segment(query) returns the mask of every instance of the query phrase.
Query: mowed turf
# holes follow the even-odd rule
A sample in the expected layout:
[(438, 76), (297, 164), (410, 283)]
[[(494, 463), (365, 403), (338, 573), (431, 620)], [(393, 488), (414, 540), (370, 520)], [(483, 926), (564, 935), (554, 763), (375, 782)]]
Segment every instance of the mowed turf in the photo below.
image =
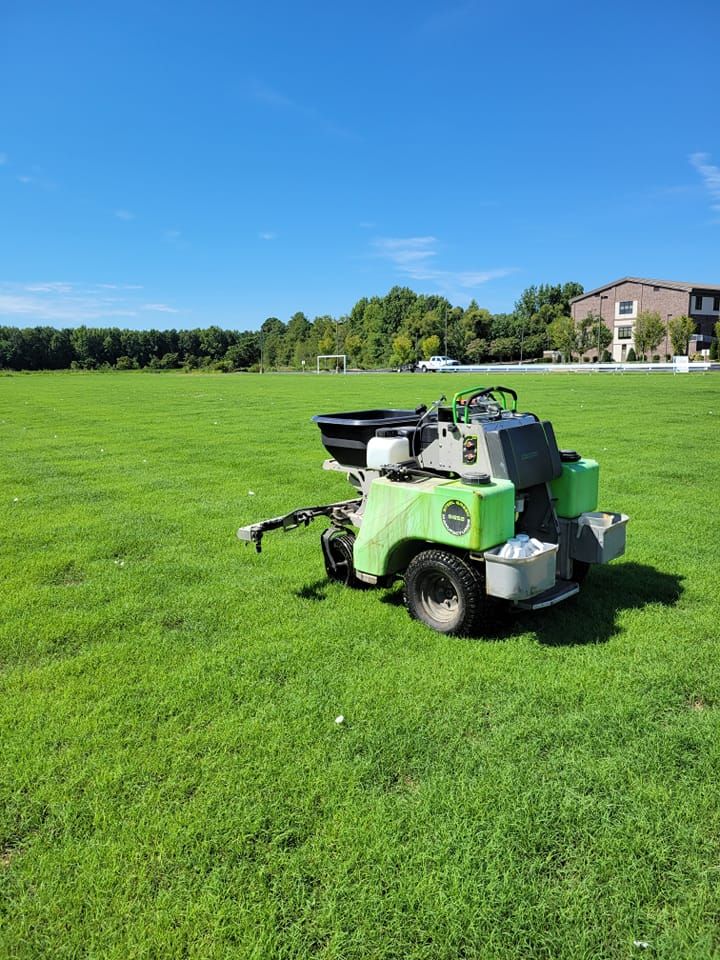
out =
[(441, 637), (408, 618), (396, 589), (356, 592), (326, 582), (319, 545), (322, 522), (297, 532), (268, 534), (261, 557), (234, 539), (238, 524), (351, 495), (342, 476), (320, 471), (324, 453), (311, 414), (347, 409), (412, 406), (447, 392), (498, 378), (458, 376), (346, 376), (160, 375), (155, 374), (15, 375), (0, 379), (0, 951), (2, 957), (395, 958), (625, 958), (640, 954), (687, 959), (720, 956), (720, 645), (718, 630), (720, 376), (554, 375), (499, 378), (520, 392), (521, 406), (553, 420), (559, 442), (601, 462), (601, 506), (631, 514), (626, 557), (592, 571), (579, 597), (544, 613), (507, 612), (475, 640)]

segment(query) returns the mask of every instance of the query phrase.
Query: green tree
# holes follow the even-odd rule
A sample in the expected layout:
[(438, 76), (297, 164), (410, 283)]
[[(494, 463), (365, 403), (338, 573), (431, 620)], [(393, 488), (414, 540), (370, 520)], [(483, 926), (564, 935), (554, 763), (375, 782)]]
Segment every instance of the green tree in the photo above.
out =
[(344, 349), (348, 359), (348, 362), (356, 365), (359, 363), (362, 347), (362, 338), (357, 334), (349, 333), (345, 338)]
[(307, 359), (306, 355), (305, 344), (311, 334), (311, 324), (303, 312), (299, 311), (290, 318), (284, 336), (284, 349), (282, 358), (279, 358), (281, 362), (299, 367), (302, 359)]
[(690, 337), (695, 332), (696, 326), (695, 321), (685, 315), (673, 317), (669, 322), (668, 328), (671, 345), (674, 355), (687, 355)]
[(594, 349), (597, 353), (598, 347), (601, 353), (605, 352), (612, 342), (613, 338), (613, 334), (606, 324), (599, 315), (593, 314), (587, 314), (591, 321), (588, 332), (589, 340), (589, 349)]
[(438, 335), (434, 334), (421, 340), (420, 345), (420, 352), (421, 358), (427, 360), (432, 356), (438, 354), (440, 347), (440, 339)]
[(97, 366), (102, 356), (104, 331), (80, 326), (72, 331), (71, 338), (75, 356), (80, 366), (90, 368)]
[(262, 323), (259, 333), (259, 344), (262, 349), (262, 361), (265, 369), (276, 367), (281, 363), (284, 352), (284, 338), (286, 330), (285, 324), (276, 317), (269, 317)]
[(213, 360), (220, 360), (224, 355), (228, 346), (228, 339), (226, 333), (222, 329), (217, 326), (213, 325), (199, 332), (200, 347), (201, 353)]
[(414, 359), (412, 343), (408, 335), (400, 334), (393, 339), (390, 361), (393, 366), (399, 366), (408, 363)]
[(646, 311), (639, 314), (634, 325), (633, 336), (636, 352), (644, 359), (653, 352), (665, 336), (665, 327), (659, 313)]
[(481, 363), (487, 360), (490, 355), (490, 343), (487, 339), (481, 338), (475, 338), (467, 346), (465, 352), (465, 357), (472, 363)]
[(519, 355), (519, 347), (516, 337), (497, 337), (491, 341), (489, 350), (492, 357), (497, 360), (511, 360)]
[(259, 362), (260, 358), (259, 339), (259, 333), (250, 332), (240, 334), (237, 343), (229, 347), (225, 354), (224, 361), (227, 361), (233, 370), (240, 369), (245, 369)]
[(362, 363), (369, 368), (381, 366), (386, 352), (387, 343), (384, 331), (384, 316), (382, 306), (378, 298), (373, 298), (368, 304), (364, 312), (363, 320), (364, 336), (364, 341), (362, 349)]
[(472, 300), (464, 312), (458, 324), (463, 346), (459, 351), (463, 356), (467, 355), (471, 344), (477, 341), (489, 342), (491, 333), (492, 316), (488, 310), (479, 307), (476, 301)]
[[(527, 287), (516, 303), (514, 312), (509, 319), (509, 326), (499, 317), (494, 318), (493, 329), (493, 338), (514, 335), (518, 341), (518, 350), (524, 357), (540, 357), (551, 339), (549, 332), (550, 325), (562, 317), (568, 316), (571, 312), (570, 300), (583, 292), (583, 286), (575, 282), (571, 282), (561, 285), (545, 285)], [(590, 324), (585, 329), (579, 331), (581, 343), (574, 348), (583, 352), (592, 345), (583, 346), (582, 341), (589, 339)]]
[(589, 312), (586, 316), (575, 322), (575, 328), (576, 348), (581, 357), (594, 345), (592, 337), (593, 329), (593, 315)]
[(559, 350), (566, 362), (572, 362), (573, 355), (577, 348), (577, 331), (575, 323), (570, 316), (560, 316), (549, 325), (548, 330), (549, 337), (555, 348)]

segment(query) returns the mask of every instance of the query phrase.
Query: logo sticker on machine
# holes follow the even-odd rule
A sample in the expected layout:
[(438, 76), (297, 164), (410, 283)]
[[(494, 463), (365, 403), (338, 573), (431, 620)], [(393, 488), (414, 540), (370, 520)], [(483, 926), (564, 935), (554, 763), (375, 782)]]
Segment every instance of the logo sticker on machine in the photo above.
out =
[(457, 536), (461, 536), (467, 533), (470, 527), (471, 519), (469, 511), (463, 502), (458, 500), (450, 500), (445, 503), (442, 509), (442, 520), (445, 527), (450, 533)]

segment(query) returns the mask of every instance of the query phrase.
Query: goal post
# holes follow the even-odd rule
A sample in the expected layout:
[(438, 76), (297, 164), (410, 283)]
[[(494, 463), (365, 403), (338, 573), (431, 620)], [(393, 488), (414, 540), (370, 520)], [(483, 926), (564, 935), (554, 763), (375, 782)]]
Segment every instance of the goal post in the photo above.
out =
[[(316, 359), (317, 364), (316, 371), (319, 375), (322, 372), (340, 373), (340, 361), (342, 361), (342, 373), (346, 375), (347, 369), (346, 358), (346, 354), (337, 354), (333, 355), (318, 355)], [(321, 361), (335, 361), (335, 363), (331, 365), (326, 365), (321, 367)]]

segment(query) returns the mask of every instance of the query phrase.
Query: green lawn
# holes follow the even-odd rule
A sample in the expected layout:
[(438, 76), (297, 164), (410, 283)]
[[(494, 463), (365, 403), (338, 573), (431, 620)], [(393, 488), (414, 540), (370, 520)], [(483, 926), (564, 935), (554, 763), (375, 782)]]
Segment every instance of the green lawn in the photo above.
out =
[(157, 375), (131, 374), (15, 375), (0, 378), (0, 951), (2, 957), (195, 957), (456, 960), (460, 958), (625, 958), (643, 954), (673, 958), (720, 958), (720, 640), (718, 636), (720, 376), (502, 376), (520, 392), (521, 405), (553, 420), (558, 440), (601, 462), (601, 506), (631, 514), (626, 557), (591, 573), (579, 597), (544, 613), (509, 613), (477, 640), (445, 638), (409, 619), (395, 590), (354, 592), (326, 581), (319, 546), (320, 523), (297, 532), (268, 534), (261, 557), (234, 539), (237, 525), (351, 494), (342, 476), (319, 470), (324, 454), (311, 414), (364, 407), (413, 405), (474, 382), (465, 376), (347, 376)]

